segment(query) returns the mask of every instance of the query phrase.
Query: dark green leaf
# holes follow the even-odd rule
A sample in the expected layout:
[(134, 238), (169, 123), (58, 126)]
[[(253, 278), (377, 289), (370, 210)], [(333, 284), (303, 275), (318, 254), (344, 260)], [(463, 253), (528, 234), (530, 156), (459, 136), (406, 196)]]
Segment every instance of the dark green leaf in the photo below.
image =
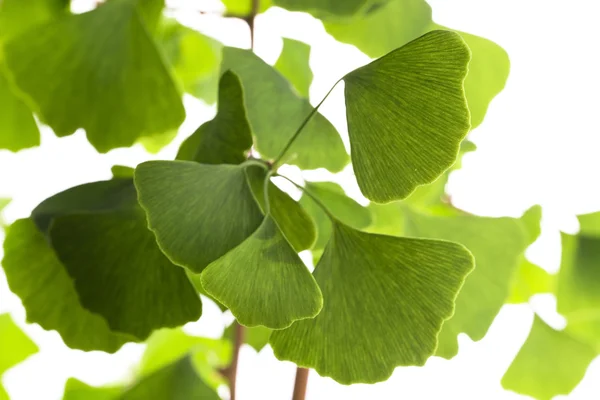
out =
[(557, 331), (545, 324), (540, 318), (536, 316), (529, 336), (502, 379), (502, 386), (507, 389), (531, 396), (539, 400), (550, 400), (557, 395), (570, 393), (583, 377), (588, 366), (598, 353), (594, 348), (571, 337), (567, 331)]
[(309, 90), (313, 78), (313, 74), (310, 68), (309, 63), (310, 53), (311, 49), (309, 45), (299, 41), (287, 38), (283, 38), (283, 48), (279, 57), (274, 66), (276, 70), (280, 72), (293, 86), (299, 95), (305, 98), (309, 98)]
[[(260, 154), (268, 158), (276, 158), (284, 148), (296, 130), (313, 109), (308, 100), (298, 97), (284, 77), (249, 50), (225, 47), (223, 51), (222, 71), (231, 70), (239, 76), (242, 82), (249, 121), (256, 139), (255, 145)], [(286, 154), (283, 161), (307, 169), (326, 168), (334, 173), (342, 170), (349, 160), (342, 141), (333, 125), (318, 112), (304, 128), (301, 134)]]
[(149, 226), (155, 234), (158, 244), (165, 254), (175, 263), (185, 267), (196, 273), (200, 272), (208, 265), (238, 245), (254, 232), (263, 220), (262, 214), (248, 185), (245, 172), (245, 166), (223, 165), (208, 165), (184, 161), (151, 161), (138, 165), (135, 174), (135, 181), (140, 203), (147, 213)]
[(468, 334), (471, 339), (476, 341), (482, 339), (508, 296), (513, 278), (527, 244), (522, 225), (518, 220), (510, 218), (491, 218), (472, 216), (457, 216), (437, 217), (411, 212), (405, 212), (405, 234), (418, 237), (449, 240), (463, 244), (471, 251), (475, 259), (476, 268), (467, 278), (463, 287), (456, 299), (456, 308), (453, 317), (445, 322), (439, 337), (439, 344), (435, 355), (450, 359), (458, 353), (457, 335), (462, 332)]
[(261, 225), (254, 233), (238, 246), (208, 266), (202, 273), (201, 282), (206, 291), (230, 309), (241, 325), (252, 326), (262, 325), (274, 329), (282, 329), (288, 327), (295, 321), (316, 316), (322, 308), (323, 300), (320, 290), (312, 276), (297, 254), (285, 238), (271, 217), (267, 216)]
[(417, 186), (433, 182), (455, 162), (459, 151), (460, 143), (469, 130), (469, 113), (464, 95), (463, 84), (470, 56), (469, 50), (458, 34), (447, 31), (432, 31), (377, 60), (344, 76), (345, 86), (346, 108), (353, 166), (359, 186), (366, 197), (377, 202), (383, 203), (404, 198), (414, 191)]
[(21, 219), (12, 224), (8, 230), (4, 245), (4, 258), (2, 262), (10, 289), (21, 298), (27, 313), (27, 321), (40, 324), (45, 330), (57, 330), (68, 347), (84, 350), (101, 350), (112, 353), (119, 349), (125, 342), (134, 340), (133, 337), (112, 332), (103, 318), (84, 309), (80, 303), (73, 281), (48, 244), (44, 236), (37, 228), (32, 219)]
[(23, 361), (31, 355), (37, 353), (39, 349), (35, 343), (15, 324), (10, 315), (11, 314), (0, 314), (0, 355), (0, 378), (4, 372)]
[(248, 152), (252, 145), (252, 134), (246, 116), (244, 105), (243, 90), (239, 79), (234, 73), (227, 71), (222, 76), (219, 85), (219, 93), (218, 112), (214, 119), (203, 124), (182, 144), (177, 155), (177, 160), (195, 161), (207, 164), (238, 164), (246, 160)]
[(27, 96), (42, 120), (52, 127), (58, 136), (71, 135), (77, 128), (84, 128), (90, 141), (98, 151), (105, 152), (116, 147), (130, 146), (139, 138), (163, 133), (177, 128), (186, 116), (180, 96), (138, 12), (137, 0), (112, 0), (90, 12), (82, 14), (65, 16), (35, 27), (7, 42), (4, 47), (5, 61), (16, 84)]
[(295, 322), (289, 329), (273, 332), (270, 342), (277, 358), (295, 362), (299, 365), (316, 369), (319, 374), (330, 377), (343, 384), (362, 382), (371, 383), (386, 380), (397, 365), (423, 365), (436, 349), (438, 333), (444, 321), (453, 314), (454, 300), (466, 276), (474, 266), (472, 256), (462, 245), (441, 241), (390, 237), (360, 232), (336, 222), (333, 226), (333, 234), (313, 275), (323, 292), (324, 306), (317, 318)]
[[(316, 240), (316, 228), (310, 216), (301, 205), (272, 183), (269, 183), (269, 192), (270, 214), (275, 221), (288, 241), (297, 252), (311, 248)], [(251, 167), (246, 170), (249, 183), (256, 200), (260, 207), (264, 213), (265, 208), (264, 199), (264, 180), (266, 176), (266, 170), (259, 167)]]

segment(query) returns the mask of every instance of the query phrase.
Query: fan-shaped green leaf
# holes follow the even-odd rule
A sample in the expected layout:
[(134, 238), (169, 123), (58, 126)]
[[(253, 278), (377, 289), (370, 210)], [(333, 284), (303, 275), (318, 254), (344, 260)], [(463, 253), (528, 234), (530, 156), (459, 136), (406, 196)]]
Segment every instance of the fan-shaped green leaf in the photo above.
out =
[(179, 161), (151, 161), (140, 164), (136, 169), (135, 181), (140, 203), (146, 212), (150, 229), (155, 233), (159, 246), (174, 263), (185, 267), (196, 273), (200, 272), (208, 265), (238, 245), (254, 232), (261, 222), (263, 217), (246, 180), (245, 166), (200, 164), (195, 162)]
[(206, 164), (238, 164), (247, 159), (246, 154), (252, 146), (252, 135), (244, 106), (243, 90), (239, 79), (232, 71), (228, 71), (223, 74), (219, 83), (219, 94), (218, 111), (216, 117), (200, 126), (181, 146), (177, 155), (177, 160), (195, 161)]
[[(301, 205), (272, 183), (269, 183), (269, 192), (270, 214), (277, 224), (288, 241), (297, 252), (311, 248), (315, 241), (316, 237), (316, 228), (310, 216)], [(264, 197), (264, 180), (266, 177), (266, 170), (259, 167), (251, 167), (246, 170), (250, 186), (257, 202), (263, 211), (265, 210)]]
[[(425, 0), (392, 0), (373, 9), (363, 17), (348, 20), (334, 21), (327, 20), (324, 25), (327, 31), (339, 41), (352, 44), (371, 57), (380, 57), (433, 29), (447, 29), (432, 22), (432, 13), (431, 8)], [(508, 55), (500, 46), (486, 39), (465, 33), (459, 32), (471, 50), (472, 56), (468, 74), (465, 80), (465, 90), (471, 116), (471, 128), (477, 127), (483, 120), (489, 104), (494, 97), (503, 89), (508, 76), (510, 66)]]
[(594, 348), (571, 337), (567, 331), (557, 331), (545, 324), (540, 318), (536, 316), (530, 333), (526, 341), (502, 379), (502, 386), (507, 389), (534, 397), (539, 400), (550, 400), (557, 395), (570, 393), (583, 377), (588, 366), (598, 353)]
[(4, 244), (4, 258), (2, 262), (10, 289), (21, 298), (27, 313), (27, 321), (40, 324), (45, 330), (57, 330), (67, 346), (87, 351), (100, 350), (112, 353), (116, 351), (126, 342), (135, 340), (132, 336), (112, 332), (103, 318), (83, 308), (81, 304), (72, 279), (59, 261), (43, 235), (37, 228), (32, 219), (20, 219), (9, 227)]
[(272, 333), (270, 343), (278, 359), (291, 360), (301, 366), (315, 368), (319, 374), (330, 377), (343, 384), (362, 382), (372, 383), (387, 379), (395, 367), (401, 365), (423, 365), (436, 349), (438, 333), (444, 320), (453, 314), (454, 300), (466, 276), (473, 267), (473, 258), (462, 245), (443, 241), (401, 238), (359, 232), (337, 222), (333, 226), (333, 234), (321, 259), (314, 272), (315, 278), (323, 293), (324, 306), (317, 318), (295, 322), (290, 328)]
[[(231, 70), (239, 76), (242, 82), (248, 118), (256, 139), (255, 145), (260, 154), (268, 158), (274, 158), (278, 156), (302, 122), (313, 109), (308, 101), (297, 96), (285, 78), (251, 51), (234, 48), (224, 47), (223, 55), (222, 71)], [(283, 161), (307, 169), (326, 168), (333, 172), (338, 172), (348, 163), (349, 159), (338, 132), (326, 118), (317, 112), (304, 128), (301, 134), (286, 154)]]
[(180, 96), (138, 12), (137, 0), (113, 0), (85, 14), (65, 16), (35, 27), (8, 41), (4, 47), (5, 62), (18, 88), (28, 96), (31, 104), (42, 120), (51, 126), (58, 136), (71, 135), (77, 128), (84, 128), (90, 141), (98, 151), (105, 152), (116, 147), (131, 146), (139, 137), (165, 133), (178, 127), (185, 115)]
[(468, 49), (458, 34), (446, 31), (432, 31), (379, 59), (344, 76), (347, 115), (353, 165), (358, 183), (364, 195), (370, 199), (381, 203), (405, 198), (418, 186), (432, 182), (454, 163), (459, 151), (460, 143), (469, 130), (469, 114), (464, 95), (463, 84), (470, 56)]
[(309, 98), (309, 90), (313, 78), (313, 74), (309, 64), (310, 53), (311, 49), (309, 45), (299, 41), (287, 38), (283, 38), (283, 48), (279, 57), (274, 66), (276, 70), (280, 72), (293, 86), (299, 95), (305, 98)]
[(287, 241), (271, 217), (267, 216), (259, 228), (241, 244), (208, 266), (201, 275), (202, 284), (206, 291), (229, 308), (238, 321), (243, 325), (252, 326), (262, 325), (274, 329), (282, 329), (288, 327), (295, 321), (316, 316), (322, 308), (323, 302), (321, 293), (314, 279), (295, 251)]
[(405, 234), (417, 237), (449, 240), (463, 244), (471, 251), (475, 259), (476, 268), (467, 278), (463, 287), (456, 299), (456, 308), (453, 317), (445, 322), (439, 336), (439, 345), (435, 355), (450, 359), (458, 353), (457, 335), (462, 332), (468, 334), (471, 339), (476, 341), (482, 339), (508, 296), (514, 274), (522, 259), (522, 256), (527, 244), (523, 228), (518, 220), (510, 218), (491, 218), (472, 216), (454, 216), (442, 217), (428, 216), (414, 212), (405, 212)]

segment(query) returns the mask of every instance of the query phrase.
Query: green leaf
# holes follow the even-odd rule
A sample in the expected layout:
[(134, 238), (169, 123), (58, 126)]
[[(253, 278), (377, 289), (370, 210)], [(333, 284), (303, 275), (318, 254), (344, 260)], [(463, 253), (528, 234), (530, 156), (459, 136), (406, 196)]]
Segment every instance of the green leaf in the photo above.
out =
[(222, 56), (222, 47), (221, 43), (195, 30), (182, 25), (173, 19), (165, 18), (160, 25), (156, 37), (158, 45), (171, 67), (173, 74), (182, 90), (210, 104), (214, 103), (217, 99), (217, 89), (220, 71), (219, 72)]
[[(253, 6), (253, 0), (220, 0), (225, 6), (228, 12), (233, 15), (244, 17), (250, 16)], [(261, 13), (267, 10), (271, 6), (272, 0), (261, 0), (258, 2), (258, 8), (257, 12)]]
[(4, 372), (28, 358), (29, 356), (38, 352), (38, 347), (14, 322), (9, 314), (0, 314), (0, 354), (3, 354), (0, 358), (0, 378)]
[(111, 172), (114, 178), (118, 179), (119, 178), (133, 178), (135, 169), (127, 166), (117, 165), (115, 165), (111, 167)]
[(469, 130), (469, 113), (464, 96), (463, 84), (470, 56), (468, 49), (459, 35), (446, 31), (432, 31), (379, 59), (344, 76), (348, 125), (353, 166), (359, 186), (366, 197), (380, 203), (401, 199), (406, 197), (420, 185), (431, 183), (454, 163), (458, 155), (460, 143)]
[(366, 6), (375, 3), (375, 1), (369, 0), (346, 0), (342, 1), (332, 0), (273, 0), (274, 5), (293, 11), (299, 11), (308, 12), (319, 18), (320, 17), (340, 18), (353, 16), (366, 8)]
[(94, 387), (87, 384), (74, 378), (69, 378), (65, 385), (63, 400), (114, 400), (118, 399), (123, 389), (119, 387)]
[[(434, 29), (447, 29), (432, 22), (432, 13), (431, 8), (425, 0), (392, 0), (374, 9), (363, 17), (349, 20), (335, 21), (326, 21), (324, 25), (328, 33), (341, 42), (352, 44), (371, 57), (380, 57)], [(465, 80), (465, 90), (471, 116), (471, 129), (477, 127), (483, 120), (489, 104), (494, 97), (503, 89), (508, 76), (510, 65), (508, 56), (504, 50), (492, 41), (469, 34), (459, 32), (471, 50), (472, 56), (469, 68), (469, 72)]]
[[(255, 145), (260, 154), (267, 158), (277, 158), (297, 129), (313, 109), (308, 100), (298, 97), (286, 79), (274, 69), (249, 50), (225, 47), (223, 53), (222, 71), (231, 70), (239, 76), (242, 82), (248, 118), (256, 140)], [(317, 112), (308, 123), (284, 157), (284, 162), (296, 165), (303, 169), (316, 169), (322, 167), (334, 172), (340, 172), (349, 160), (340, 136), (332, 124)]]
[(423, 365), (436, 349), (438, 333), (444, 321), (453, 314), (454, 300), (466, 276), (473, 269), (473, 258), (462, 245), (442, 241), (402, 238), (364, 233), (335, 222), (332, 237), (313, 274), (323, 293), (324, 306), (317, 318), (296, 322), (288, 329), (272, 332), (270, 343), (277, 358), (292, 361), (302, 366), (316, 369), (319, 374), (330, 377), (343, 384), (363, 382), (372, 383), (386, 380), (398, 365)]
[(313, 79), (313, 74), (309, 64), (310, 53), (311, 49), (309, 45), (299, 41), (287, 38), (283, 38), (283, 48), (281, 54), (273, 67), (278, 71), (290, 82), (301, 97), (308, 98), (310, 86)]
[(234, 73), (227, 71), (223, 75), (219, 83), (219, 93), (218, 112), (214, 119), (203, 124), (187, 139), (182, 144), (177, 155), (177, 160), (195, 161), (206, 164), (238, 164), (247, 159), (246, 154), (252, 146), (252, 135), (244, 107), (243, 90), (239, 79)]
[(146, 212), (150, 229), (155, 233), (157, 242), (165, 254), (175, 263), (197, 273), (201, 272), (205, 267), (238, 245), (254, 232), (264, 219), (248, 185), (245, 172), (245, 166), (222, 165), (209, 165), (183, 161), (151, 161), (140, 164), (136, 169), (135, 181), (140, 203)]
[(153, 373), (142, 379), (120, 397), (120, 400), (145, 400), (149, 399), (158, 400), (187, 400), (191, 399), (214, 400), (220, 400), (220, 398), (214, 389), (207, 385), (199, 376), (195, 368), (191, 357), (187, 356)]
[(274, 329), (284, 329), (297, 320), (315, 317), (322, 308), (323, 300), (320, 290), (312, 276), (297, 254), (285, 238), (271, 217), (267, 215), (261, 225), (254, 233), (238, 246), (208, 266), (201, 275), (201, 282), (206, 291), (230, 309), (240, 324), (248, 326), (262, 325)]
[(529, 336), (502, 379), (502, 386), (507, 389), (534, 397), (539, 400), (549, 400), (560, 394), (569, 394), (583, 377), (588, 366), (597, 354), (596, 350), (588, 345), (576, 340), (570, 336), (567, 331), (556, 331), (544, 323), (540, 318), (536, 316)]
[(553, 293), (555, 284), (553, 275), (551, 275), (542, 268), (525, 259), (520, 263), (520, 265), (513, 283), (510, 295), (507, 302), (515, 304), (528, 302), (531, 296), (542, 293)]
[[(369, 211), (352, 199), (346, 196), (344, 189), (335, 183), (331, 182), (306, 182), (305, 187), (310, 193), (318, 198), (334, 217), (344, 224), (357, 229), (361, 229), (365, 228), (371, 224), (371, 216)], [(330, 219), (317, 203), (307, 195), (303, 195), (300, 200), (300, 203), (316, 223), (317, 231), (317, 238), (312, 248), (314, 250), (320, 250), (324, 249), (331, 235), (332, 228)]]
[(10, 290), (21, 298), (27, 313), (27, 321), (37, 323), (47, 330), (57, 330), (65, 344), (70, 347), (87, 351), (100, 350), (112, 353), (118, 350), (124, 343), (135, 339), (130, 336), (112, 332), (103, 318), (84, 309), (81, 304), (72, 279), (59, 261), (43, 235), (37, 228), (32, 219), (16, 220), (9, 228), (4, 243), (4, 258), (2, 262)]
[(8, 41), (4, 47), (4, 56), (12, 78), (21, 91), (26, 95), (37, 114), (61, 137), (69, 135), (79, 128), (84, 128), (91, 144), (100, 152), (106, 152), (112, 148), (132, 145), (138, 138), (160, 134), (177, 128), (185, 117), (183, 105), (175, 85), (138, 13), (137, 0), (113, 0), (87, 13), (62, 17), (38, 26)]
[(3, 0), (0, 4), (0, 37), (3, 40), (16, 36), (26, 31), (32, 27), (53, 19), (68, 11), (69, 0), (30, 0), (26, 2), (19, 0)]
[(595, 212), (597, 213), (593, 213), (582, 215), (577, 216), (580, 226), (580, 234), (588, 236), (593, 236), (595, 237), (600, 236), (600, 212)]
[(57, 255), (74, 281), (82, 305), (91, 311), (103, 316), (113, 330), (130, 334), (144, 340), (153, 329), (176, 326), (198, 319), (201, 313), (201, 304), (198, 296), (182, 269), (177, 268), (164, 256), (156, 244), (154, 237), (148, 229), (144, 213), (138, 205), (133, 180), (129, 178), (85, 184), (60, 193), (41, 203), (31, 214), (39, 228), (46, 232)]
[[(269, 192), (270, 214), (287, 240), (297, 252), (311, 248), (315, 242), (316, 238), (316, 229), (312, 219), (304, 208), (297, 202), (271, 182), (269, 182)], [(265, 208), (264, 199), (264, 181), (266, 177), (266, 170), (259, 167), (251, 167), (246, 170), (249, 184), (257, 202), (264, 214)]]
[(466, 333), (472, 340), (477, 341), (482, 339), (508, 296), (513, 278), (527, 244), (523, 228), (519, 220), (511, 218), (491, 218), (472, 216), (447, 216), (443, 217), (429, 216), (414, 212), (405, 212), (405, 234), (416, 237), (447, 240), (463, 244), (469, 249), (475, 258), (476, 268), (467, 278), (463, 287), (456, 299), (456, 308), (453, 317), (445, 322), (439, 336), (439, 345), (435, 355), (449, 359), (456, 355), (458, 351), (457, 335), (462, 332)]
[[(260, 352), (268, 343), (272, 330), (263, 326), (257, 326), (253, 327), (246, 327), (244, 330), (244, 343), (250, 345), (256, 352)], [(235, 323), (231, 323), (225, 330), (223, 334), (223, 338), (227, 338), (229, 341), (234, 342), (234, 331)]]
[(229, 365), (232, 354), (232, 347), (228, 341), (187, 335), (180, 329), (169, 330), (165, 329), (154, 332), (147, 342), (147, 346), (140, 364), (139, 370), (140, 376), (147, 376), (160, 369), (174, 362), (188, 353), (192, 359), (195, 367), (201, 377), (207, 384), (215, 389), (221, 384), (225, 384), (225, 380), (218, 370)]

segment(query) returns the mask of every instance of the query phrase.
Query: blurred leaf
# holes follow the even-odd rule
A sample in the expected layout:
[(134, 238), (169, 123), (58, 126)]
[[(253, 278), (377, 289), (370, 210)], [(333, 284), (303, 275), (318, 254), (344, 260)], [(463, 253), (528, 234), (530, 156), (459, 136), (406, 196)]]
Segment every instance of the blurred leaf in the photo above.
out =
[[(252, 10), (253, 0), (220, 0), (225, 6), (228, 12), (231, 14), (239, 16), (249, 16)], [(258, 2), (259, 7), (258, 12), (261, 13), (267, 10), (271, 6), (272, 0), (261, 0)]]
[(322, 308), (323, 300), (320, 290), (312, 276), (297, 254), (285, 238), (272, 218), (268, 214), (259, 228), (241, 244), (208, 266), (203, 272), (201, 278), (202, 285), (207, 292), (227, 306), (240, 324), (248, 326), (262, 325), (274, 329), (282, 329), (291, 325), (294, 321), (315, 317)]
[(121, 387), (94, 387), (87, 384), (74, 378), (69, 378), (66, 383), (62, 400), (117, 400), (123, 390)]
[(0, 378), (4, 372), (28, 358), (29, 356), (38, 352), (39, 350), (37, 346), (14, 322), (9, 313), (0, 314), (0, 355)]
[(111, 167), (111, 172), (113, 176), (113, 178), (132, 178), (134, 174), (135, 169), (127, 166), (117, 165), (115, 165)]
[(523, 346), (502, 379), (502, 386), (506, 389), (534, 397), (539, 400), (549, 400), (560, 394), (569, 394), (583, 377), (590, 363), (597, 356), (597, 351), (588, 345), (574, 339), (565, 331), (557, 331), (545, 324), (540, 318), (536, 316), (530, 333)]
[(370, 203), (367, 209), (371, 212), (372, 222), (366, 229), (367, 232), (394, 236), (398, 236), (402, 235), (404, 222), (403, 209), (401, 202), (391, 202), (393, 203), (384, 204)]
[(34, 28), (8, 41), (4, 47), (5, 60), (12, 78), (23, 93), (27, 95), (36, 112), (44, 122), (51, 126), (59, 137), (70, 135), (79, 128), (84, 128), (91, 144), (100, 152), (106, 152), (113, 148), (132, 145), (138, 138), (163, 133), (177, 128), (186, 116), (180, 96), (138, 12), (137, 0), (113, 0), (87, 13), (65, 16)]
[[(223, 53), (222, 71), (231, 70), (239, 76), (242, 82), (249, 121), (256, 139), (256, 148), (265, 158), (275, 158), (279, 155), (302, 122), (313, 110), (308, 100), (298, 97), (286, 79), (274, 69), (249, 50), (225, 47)], [(322, 167), (334, 172), (341, 171), (349, 160), (341, 139), (335, 128), (325, 117), (318, 113), (313, 116), (284, 157), (283, 162), (296, 165), (303, 169), (316, 169)]]
[(4, 258), (2, 262), (10, 290), (21, 298), (27, 313), (27, 321), (37, 323), (47, 330), (56, 330), (61, 336), (65, 344), (70, 347), (87, 351), (98, 350), (114, 353), (126, 342), (135, 340), (132, 336), (112, 332), (103, 318), (83, 308), (81, 304), (72, 279), (59, 261), (43, 235), (36, 227), (32, 219), (16, 220), (9, 228), (4, 243)]
[(580, 235), (599, 237), (600, 235), (600, 212), (595, 212), (597, 213), (593, 213), (581, 215), (577, 216), (580, 226)]
[(377, 60), (344, 76), (347, 115), (353, 167), (360, 189), (366, 197), (376, 202), (383, 203), (405, 198), (420, 185), (431, 183), (454, 164), (459, 152), (460, 143), (469, 130), (469, 113), (464, 96), (463, 84), (470, 56), (468, 49), (459, 35), (448, 31), (432, 31)]
[[(304, 208), (297, 202), (271, 182), (269, 185), (269, 190), (270, 214), (277, 224), (279, 228), (293, 248), (298, 252), (311, 248), (316, 239), (316, 229), (312, 219)], [(264, 180), (266, 176), (266, 170), (258, 167), (251, 167), (246, 170), (249, 184), (257, 202), (264, 214), (265, 207), (264, 202)]]
[[(348, 20), (336, 21), (325, 21), (324, 25), (328, 33), (341, 42), (355, 45), (360, 50), (372, 58), (380, 57), (434, 29), (447, 29), (432, 22), (431, 7), (423, 0), (392, 0), (374, 9), (363, 17)], [(489, 104), (494, 97), (503, 89), (508, 76), (510, 65), (508, 56), (502, 48), (489, 40), (472, 35), (459, 32), (471, 50), (472, 55), (468, 73), (464, 85), (471, 116), (471, 129), (477, 127), (483, 120)]]
[(38, 127), (31, 112), (25, 103), (13, 93), (6, 78), (3, 70), (3, 66), (0, 60), (0, 149), (7, 149), (14, 152), (27, 148), (38, 146), (40, 143), (40, 135)]
[(180, 265), (196, 273), (200, 272), (208, 265), (241, 243), (257, 229), (263, 218), (262, 214), (247, 183), (245, 167), (224, 164), (211, 165), (185, 161), (151, 161), (140, 164), (136, 169), (135, 181), (141, 206), (145, 209), (150, 229), (155, 233), (158, 244), (162, 250), (175, 264)]
[(552, 293), (554, 286), (554, 276), (550, 274), (542, 268), (525, 259), (521, 263), (517, 271), (513, 284), (510, 295), (507, 301), (509, 303), (515, 304), (528, 302), (531, 296), (542, 293)]
[(206, 164), (238, 164), (247, 159), (246, 154), (252, 146), (252, 134), (246, 116), (243, 99), (243, 90), (239, 79), (234, 73), (227, 71), (223, 75), (219, 83), (219, 93), (218, 112), (214, 119), (203, 124), (188, 138), (182, 144), (177, 155), (177, 160), (195, 161)]
[(283, 48), (279, 57), (274, 66), (276, 70), (280, 72), (292, 85), (300, 96), (305, 98), (309, 98), (309, 91), (313, 78), (313, 74), (309, 64), (310, 53), (311, 49), (309, 45), (299, 41), (287, 38), (283, 38)]
[(180, 24), (176, 20), (165, 18), (160, 25), (156, 35), (157, 43), (171, 67), (173, 74), (182, 90), (210, 104), (214, 103), (217, 99), (217, 94), (222, 47), (221, 43), (195, 30)]
[(475, 269), (467, 278), (456, 300), (456, 307), (453, 317), (445, 322), (439, 336), (439, 342), (436, 355), (449, 359), (456, 355), (458, 351), (457, 335), (462, 332), (466, 333), (472, 340), (477, 341), (482, 339), (508, 296), (513, 278), (527, 244), (523, 228), (518, 220), (511, 218), (492, 218), (473, 216), (429, 216), (415, 212), (405, 212), (405, 234), (417, 237), (447, 240), (463, 244), (470, 250), (475, 259)]
[(0, 39), (5, 40), (14, 37), (30, 29), (36, 25), (41, 24), (64, 14), (68, 11), (70, 0), (30, 0), (26, 1), (18, 0), (3, 0), (0, 4)]
[[(339, 221), (351, 227), (358, 229), (363, 229), (370, 225), (371, 221), (371, 216), (368, 210), (346, 195), (342, 187), (335, 183), (331, 182), (306, 182), (305, 188), (312, 194), (317, 197)], [(317, 251), (324, 249), (331, 235), (331, 221), (319, 205), (315, 203), (313, 199), (306, 195), (302, 195), (300, 203), (312, 218), (316, 224), (317, 232), (317, 238), (312, 249)]]
[[(256, 352), (260, 352), (268, 343), (272, 330), (263, 326), (258, 326), (254, 327), (246, 327), (244, 330), (244, 343), (250, 345)], [(235, 323), (233, 323), (226, 328), (223, 334), (223, 338), (226, 338), (232, 342), (234, 341), (233, 335)]]
[[(35, 217), (41, 215), (38, 211), (43, 209), (45, 218), (51, 223), (48, 234), (51, 244), (60, 260), (73, 280), (82, 305), (89, 310), (104, 317), (112, 330), (129, 334), (144, 340), (154, 329), (177, 326), (198, 319), (202, 311), (199, 297), (182, 269), (172, 264), (159, 249), (152, 234), (148, 229), (144, 213), (138, 205), (132, 179), (120, 179), (118, 183), (114, 181), (96, 182), (79, 186), (60, 193), (45, 201), (31, 214)], [(99, 193), (103, 193), (103, 197), (93, 198)], [(104, 200), (106, 206), (98, 210)], [(109, 208), (116, 203), (117, 209)]]
[(423, 365), (436, 349), (438, 333), (444, 321), (453, 314), (454, 300), (466, 276), (473, 269), (473, 258), (462, 245), (442, 241), (402, 238), (363, 233), (335, 221), (332, 236), (314, 272), (315, 278), (323, 292), (324, 306), (317, 318), (295, 322), (290, 328), (272, 333), (270, 343), (278, 359), (293, 361), (304, 367), (314, 368), (321, 376), (328, 376), (343, 384), (358, 383), (372, 383), (386, 380), (398, 365)]
[[(273, 0), (274, 5), (293, 11), (300, 11), (310, 13), (316, 17), (331, 18), (335, 18), (350, 17), (355, 15), (364, 10), (369, 5), (377, 4), (372, 0), (346, 0), (342, 1), (334, 0)], [(384, 2), (388, 0), (382, 0), (379, 2)]]

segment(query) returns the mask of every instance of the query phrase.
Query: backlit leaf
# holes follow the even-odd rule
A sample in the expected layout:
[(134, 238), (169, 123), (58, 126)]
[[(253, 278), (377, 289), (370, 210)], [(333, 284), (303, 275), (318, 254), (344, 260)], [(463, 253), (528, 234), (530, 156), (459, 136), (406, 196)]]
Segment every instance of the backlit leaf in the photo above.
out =
[[(286, 79), (278, 72), (249, 50), (225, 47), (223, 51), (222, 71), (231, 70), (239, 76), (242, 82), (248, 118), (256, 141), (255, 145), (260, 154), (267, 158), (274, 158), (278, 156), (302, 122), (313, 109), (308, 100), (298, 97)], [(341, 139), (335, 127), (324, 117), (317, 112), (308, 123), (284, 157), (283, 162), (296, 165), (303, 169), (316, 169), (322, 167), (334, 172), (342, 170), (349, 160)]]
[(44, 122), (51, 126), (58, 136), (70, 135), (79, 128), (84, 128), (89, 140), (98, 151), (105, 152), (116, 147), (130, 146), (140, 137), (160, 134), (177, 128), (184, 119), (185, 114), (179, 93), (140, 17), (136, 0), (112, 0), (87, 13), (65, 16), (35, 27), (8, 41), (4, 47), (5, 60), (11, 75), (19, 89), (27, 95), (31, 104)]
[(371, 383), (386, 380), (398, 365), (423, 365), (436, 349), (438, 333), (444, 321), (452, 315), (456, 295), (473, 266), (472, 256), (462, 245), (441, 241), (390, 237), (360, 232), (336, 222), (333, 227), (333, 235), (313, 274), (323, 293), (324, 307), (316, 318), (296, 322), (290, 328), (272, 333), (270, 343), (277, 358), (292, 361), (302, 366), (316, 369), (319, 374), (330, 377), (343, 384), (362, 382)]
[(150, 229), (155, 233), (158, 244), (163, 251), (174, 263), (187, 268), (196, 273), (200, 272), (208, 265), (238, 245), (254, 232), (262, 222), (263, 216), (248, 185), (245, 172), (245, 166), (200, 164), (195, 162), (181, 161), (151, 161), (140, 164), (136, 169), (135, 181), (140, 203), (146, 212)]
[(357, 180), (363, 194), (370, 199), (382, 203), (405, 198), (418, 186), (432, 182), (454, 163), (459, 151), (460, 143), (469, 130), (469, 113), (464, 96), (463, 84), (470, 56), (468, 49), (459, 35), (446, 31), (432, 31), (377, 60), (344, 76), (347, 115), (353, 165)]
[(309, 65), (310, 51), (310, 46), (302, 42), (287, 38), (283, 38), (283, 48), (279, 57), (274, 66), (276, 70), (280, 72), (293, 86), (301, 97), (308, 98), (310, 86), (314, 77)]
[(74, 378), (69, 378), (66, 383), (62, 400), (117, 400), (123, 390), (121, 387), (95, 387), (87, 384)]
[(206, 291), (229, 308), (240, 324), (251, 326), (261, 325), (274, 329), (282, 329), (288, 327), (295, 321), (316, 316), (322, 308), (323, 300), (321, 293), (314, 279), (295, 251), (287, 241), (271, 217), (267, 216), (259, 228), (241, 244), (208, 266), (203, 272), (201, 278), (202, 284)]
[(40, 137), (39, 130), (31, 112), (25, 103), (12, 91), (7, 80), (0, 60), (0, 149), (7, 149), (14, 152), (19, 150), (40, 145)]
[[(255, 351), (260, 352), (268, 343), (272, 330), (263, 326), (257, 326), (253, 327), (246, 327), (244, 330), (244, 343), (252, 347)], [(234, 340), (233, 335), (234, 333), (235, 323), (233, 323), (226, 328), (223, 334), (223, 338), (227, 338), (229, 340), (233, 342)]]
[(502, 386), (506, 389), (534, 397), (539, 400), (550, 400), (557, 395), (570, 393), (583, 377), (588, 366), (598, 353), (594, 348), (571, 337), (567, 331), (556, 331), (536, 316), (530, 333), (526, 341), (502, 379)]
[(334, 0), (273, 0), (274, 5), (293, 11), (298, 11), (309, 12), (317, 17), (350, 17), (358, 13), (370, 4), (375, 3), (375, 1), (365, 0), (346, 0), (342, 1)]
[(28, 358), (29, 356), (38, 352), (38, 347), (14, 322), (9, 314), (0, 314), (0, 355), (0, 377), (4, 372)]

